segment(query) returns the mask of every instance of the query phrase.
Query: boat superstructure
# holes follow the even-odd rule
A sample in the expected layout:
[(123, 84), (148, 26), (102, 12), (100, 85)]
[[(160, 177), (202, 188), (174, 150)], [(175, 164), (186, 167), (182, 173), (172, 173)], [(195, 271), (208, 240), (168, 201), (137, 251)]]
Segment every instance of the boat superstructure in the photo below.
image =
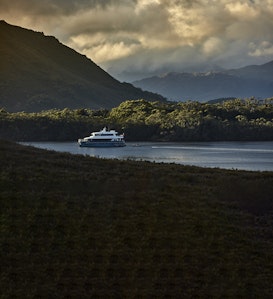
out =
[(81, 147), (121, 147), (126, 146), (124, 139), (124, 134), (119, 135), (115, 130), (109, 130), (105, 127), (100, 131), (96, 132), (92, 132), (90, 136), (89, 137), (85, 137), (82, 139), (78, 139), (78, 142)]

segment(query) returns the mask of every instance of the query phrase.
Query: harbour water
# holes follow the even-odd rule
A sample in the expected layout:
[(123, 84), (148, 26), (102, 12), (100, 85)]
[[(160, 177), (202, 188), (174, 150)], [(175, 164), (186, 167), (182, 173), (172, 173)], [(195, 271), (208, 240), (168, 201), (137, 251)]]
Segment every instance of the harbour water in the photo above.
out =
[(192, 165), (204, 167), (213, 167), (229, 169), (235, 169), (261, 171), (273, 171), (273, 141), (267, 142), (178, 142), (168, 142), (164, 143), (158, 142), (127, 142), (127, 147), (113, 148), (83, 148), (78, 146), (77, 142), (25, 142), (21, 144), (31, 145), (40, 148), (75, 154), (79, 154), (103, 158), (119, 159), (142, 160), (162, 163), (174, 163), (188, 165)]

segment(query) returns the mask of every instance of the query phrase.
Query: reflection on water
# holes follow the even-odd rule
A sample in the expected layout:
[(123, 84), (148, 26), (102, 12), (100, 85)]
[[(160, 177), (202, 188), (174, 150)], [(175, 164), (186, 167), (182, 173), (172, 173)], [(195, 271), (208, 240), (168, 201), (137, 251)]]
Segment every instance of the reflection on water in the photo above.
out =
[(58, 151), (104, 158), (140, 160), (169, 163), (173, 163), (206, 167), (215, 167), (231, 169), (260, 170), (264, 170), (273, 171), (273, 141), (268, 142), (206, 142), (164, 143), (140, 142), (139, 143), (127, 142), (127, 147), (113, 148), (80, 148), (76, 142), (28, 142), (22, 143), (42, 148)]

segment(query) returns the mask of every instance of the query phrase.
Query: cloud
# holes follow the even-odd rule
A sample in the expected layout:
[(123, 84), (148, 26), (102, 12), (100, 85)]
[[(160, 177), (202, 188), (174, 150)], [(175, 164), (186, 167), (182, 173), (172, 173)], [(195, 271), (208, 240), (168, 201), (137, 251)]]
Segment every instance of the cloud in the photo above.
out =
[(241, 20), (247, 20), (255, 18), (260, 15), (260, 7), (255, 6), (254, 7), (253, 2), (245, 2), (233, 1), (235, 2), (230, 2), (225, 5), (225, 7), (232, 17), (233, 16)]
[(259, 44), (251, 43), (250, 42), (249, 49), (250, 47), (249, 55), (252, 56), (272, 56), (273, 54), (273, 43), (271, 43), (267, 41), (264, 41)]
[(186, 69), (202, 69), (217, 64), (223, 67), (238, 67), (249, 64), (266, 62), (273, 59), (272, 47), (273, 43), (273, 0), (79, 0), (0, 0), (0, 17), (10, 23), (40, 31), (50, 35), (54, 35), (62, 42), (87, 56), (115, 76), (123, 72), (144, 73), (169, 70), (182, 71)]
[(207, 55), (207, 57), (218, 55), (220, 55), (224, 50), (224, 41), (218, 37), (209, 37), (205, 42), (204, 40), (203, 47), (203, 53)]

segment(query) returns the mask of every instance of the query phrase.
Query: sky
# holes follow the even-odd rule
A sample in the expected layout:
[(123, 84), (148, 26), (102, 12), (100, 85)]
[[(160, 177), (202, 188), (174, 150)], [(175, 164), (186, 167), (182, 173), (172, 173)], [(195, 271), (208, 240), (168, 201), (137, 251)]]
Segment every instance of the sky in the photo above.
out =
[(11, 24), (43, 32), (47, 35), (53, 35), (62, 43), (85, 55), (117, 79), (129, 82), (133, 80), (169, 72), (202, 71), (237, 68), (252, 64), (262, 64), (273, 60), (273, 0), (105, 0), (0, 0), (0, 18)]

